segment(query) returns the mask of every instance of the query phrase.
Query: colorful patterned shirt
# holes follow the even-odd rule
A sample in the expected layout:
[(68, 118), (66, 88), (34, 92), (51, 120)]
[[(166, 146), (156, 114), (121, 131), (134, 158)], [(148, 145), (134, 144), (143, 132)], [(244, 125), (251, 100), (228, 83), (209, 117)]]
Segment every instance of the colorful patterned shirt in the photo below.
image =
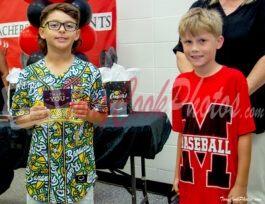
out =
[[(49, 118), (33, 128), (32, 135), (31, 144), (28, 157), (28, 163), (26, 169), (26, 185), (27, 191), (32, 198), (39, 201), (61, 203), (70, 203), (77, 202), (85, 196), (87, 191), (95, 183), (95, 162), (93, 144), (93, 138), (94, 128), (92, 123), (76, 118), (70, 111), (69, 106), (62, 104), (57, 104), (56, 108), (51, 108)], [(13, 100), (11, 111), (13, 116), (20, 116), (29, 113), (29, 108), (33, 106), (46, 105), (45, 92), (51, 93), (51, 90), (61, 93), (67, 92), (70, 93), (70, 101), (87, 101), (91, 108), (100, 112), (107, 112), (106, 95), (101, 79), (100, 71), (92, 64), (81, 60), (75, 56), (75, 60), (68, 70), (59, 76), (54, 76), (47, 68), (44, 59), (26, 67), (20, 74)], [(61, 96), (61, 101), (65, 100), (63, 93), (62, 95), (55, 95), (53, 99), (57, 99)]]

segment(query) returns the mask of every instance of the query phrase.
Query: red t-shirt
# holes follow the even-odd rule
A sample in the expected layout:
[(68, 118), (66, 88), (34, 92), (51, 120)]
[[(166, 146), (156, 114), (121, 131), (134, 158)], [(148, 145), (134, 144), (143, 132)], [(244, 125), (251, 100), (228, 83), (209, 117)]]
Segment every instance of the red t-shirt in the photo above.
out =
[(203, 78), (199, 77), (193, 72), (184, 73), (179, 75), (174, 82), (172, 93), (172, 129), (183, 134), (179, 172), (179, 178), (180, 202), (183, 204), (203, 204), (207, 203), (216, 204), (221, 204), (226, 203), (228, 194), (234, 184), (236, 178), (238, 159), (238, 137), (254, 131), (255, 127), (252, 114), (246, 79), (240, 71), (223, 66), (221, 70), (211, 76)]

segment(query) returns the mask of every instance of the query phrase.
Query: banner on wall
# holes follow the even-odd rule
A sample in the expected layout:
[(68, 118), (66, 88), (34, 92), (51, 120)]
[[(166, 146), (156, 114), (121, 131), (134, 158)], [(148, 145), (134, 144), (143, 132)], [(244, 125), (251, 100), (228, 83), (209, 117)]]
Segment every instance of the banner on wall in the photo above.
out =
[[(3, 49), (6, 54), (6, 57), (9, 69), (15, 68), (23, 68), (25, 56), (27, 56), (22, 50), (19, 43), (19, 37), (22, 31), (26, 28), (31, 25), (27, 17), (27, 10), (30, 3), (28, 3), (24, 0), (12, 0), (12, 4), (9, 0), (0, 0), (0, 49)], [(93, 28), (96, 34), (95, 38), (95, 42), (93, 46), (90, 50), (83, 52), (89, 59), (92, 63), (99, 67), (100, 65), (99, 61), (100, 55), (103, 50), (108, 50), (110, 46), (116, 49), (116, 0), (87, 0), (92, 10), (92, 17), (89, 26)]]

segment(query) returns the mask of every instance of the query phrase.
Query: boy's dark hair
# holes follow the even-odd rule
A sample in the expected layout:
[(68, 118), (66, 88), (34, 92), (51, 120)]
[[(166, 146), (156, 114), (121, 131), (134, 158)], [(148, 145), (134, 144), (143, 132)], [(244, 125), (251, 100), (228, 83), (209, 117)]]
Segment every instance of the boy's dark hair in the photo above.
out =
[[(80, 12), (78, 8), (69, 3), (52, 3), (43, 9), (43, 10), (40, 17), (40, 26), (42, 26), (50, 13), (54, 11), (61, 11), (75, 19), (78, 25), (79, 25), (80, 21)], [(40, 49), (40, 50), (45, 56), (47, 53), (47, 45), (46, 40), (41, 38), (39, 34), (38, 36), (38, 45)], [(78, 47), (81, 41), (81, 39), (79, 39), (73, 43), (72, 49), (72, 53), (74, 53)]]

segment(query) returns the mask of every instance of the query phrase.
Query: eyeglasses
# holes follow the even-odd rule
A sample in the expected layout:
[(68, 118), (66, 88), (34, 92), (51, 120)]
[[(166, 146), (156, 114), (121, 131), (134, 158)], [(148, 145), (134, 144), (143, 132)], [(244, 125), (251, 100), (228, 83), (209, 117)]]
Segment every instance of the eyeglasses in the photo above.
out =
[(63, 26), (65, 30), (66, 31), (68, 31), (72, 32), (78, 29), (78, 24), (73, 22), (64, 22), (64, 23), (56, 21), (49, 21), (45, 22), (42, 26), (43, 28), (47, 26), (48, 24), (48, 28), (51, 30), (58, 30), (61, 28), (62, 24)]

